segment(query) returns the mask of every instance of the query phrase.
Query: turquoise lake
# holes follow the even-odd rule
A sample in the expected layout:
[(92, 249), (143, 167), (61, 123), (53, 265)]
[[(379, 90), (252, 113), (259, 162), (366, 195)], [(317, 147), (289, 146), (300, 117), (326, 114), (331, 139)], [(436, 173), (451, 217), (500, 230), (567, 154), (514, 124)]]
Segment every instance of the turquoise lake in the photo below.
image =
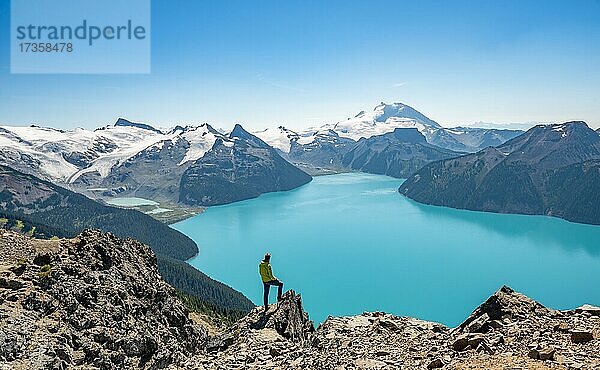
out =
[[(210, 208), (205, 213), (172, 226), (195, 240), (200, 248), (200, 254), (189, 262), (196, 268), (244, 293), (257, 305), (262, 302), (262, 285), (258, 272), (258, 264), (267, 250), (272, 253), (273, 273), (285, 283), (284, 289), (293, 289), (302, 294), (304, 306), (315, 323), (321, 322), (329, 315), (352, 315), (367, 311), (382, 311), (440, 322), (450, 326), (458, 325), (484, 300), (505, 284), (553, 308), (570, 309), (585, 303), (600, 305), (600, 227), (572, 223), (551, 217), (492, 214), (421, 205), (402, 196), (396, 191), (403, 180), (382, 176), (362, 174), (341, 174), (315, 178), (311, 183), (292, 191), (266, 194), (256, 199)], [(271, 303), (276, 299), (276, 288), (271, 288)]]

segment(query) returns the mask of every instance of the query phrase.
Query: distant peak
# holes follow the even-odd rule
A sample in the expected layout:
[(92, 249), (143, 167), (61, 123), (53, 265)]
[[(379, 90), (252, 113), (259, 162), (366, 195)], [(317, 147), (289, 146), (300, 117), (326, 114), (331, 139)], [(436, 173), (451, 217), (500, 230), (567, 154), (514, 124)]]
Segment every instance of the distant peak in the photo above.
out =
[(132, 122), (128, 120), (120, 117), (114, 125), (116, 127), (133, 127), (150, 131), (161, 134), (163, 134), (163, 132), (147, 124), (139, 123)]
[(269, 145), (258, 137), (250, 133), (243, 128), (240, 124), (236, 124), (233, 129), (229, 135), (229, 138), (232, 139), (237, 138), (243, 140), (253, 146), (263, 148), (272, 148)]
[(589, 128), (589, 126), (583, 121), (569, 121), (567, 122), (559, 123), (545, 124), (541, 124), (534, 126), (536, 127), (544, 129), (569, 128), (567, 127), (582, 127)]
[(390, 107), (399, 108), (408, 107), (406, 104), (399, 102), (388, 103), (384, 102), (380, 102), (375, 108), (375, 109), (385, 107)]
[(234, 128), (230, 134), (230, 137), (246, 137), (244, 136), (251, 135), (239, 124), (235, 124)]

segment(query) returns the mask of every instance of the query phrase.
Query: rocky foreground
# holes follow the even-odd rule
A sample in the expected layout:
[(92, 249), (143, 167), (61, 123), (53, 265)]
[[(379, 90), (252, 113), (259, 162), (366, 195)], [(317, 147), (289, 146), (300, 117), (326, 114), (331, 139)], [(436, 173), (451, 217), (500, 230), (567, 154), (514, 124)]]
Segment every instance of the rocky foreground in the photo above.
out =
[(156, 267), (156, 258), (147, 246), (132, 240), (124, 240), (94, 231), (86, 231), (76, 238), (42, 242), (5, 231), (0, 233), (0, 368), (21, 369), (102, 368), (276, 369), (600, 369), (600, 308), (586, 305), (574, 310), (560, 311), (548, 308), (504, 286), (479, 307), (458, 328), (449, 328), (440, 324), (382, 313), (370, 313), (349, 317), (330, 317), (316, 329), (303, 309), (300, 296), (291, 290), (286, 293), (283, 300), (265, 312), (258, 308), (226, 330), (216, 332), (191, 316), (177, 299), (174, 290), (161, 280)]

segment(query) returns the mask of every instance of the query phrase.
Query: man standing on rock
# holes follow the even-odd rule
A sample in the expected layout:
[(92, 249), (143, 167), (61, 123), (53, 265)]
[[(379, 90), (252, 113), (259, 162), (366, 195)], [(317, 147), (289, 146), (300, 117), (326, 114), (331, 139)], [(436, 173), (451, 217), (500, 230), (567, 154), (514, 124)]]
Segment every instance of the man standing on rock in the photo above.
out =
[(280, 301), (282, 296), (283, 287), (283, 283), (280, 281), (273, 275), (272, 270), (270, 263), (270, 259), (271, 257), (270, 253), (266, 253), (263, 260), (259, 263), (259, 272), (261, 276), (263, 284), (264, 290), (264, 301), (265, 313), (268, 309), (268, 298), (271, 285), (278, 286), (278, 301)]

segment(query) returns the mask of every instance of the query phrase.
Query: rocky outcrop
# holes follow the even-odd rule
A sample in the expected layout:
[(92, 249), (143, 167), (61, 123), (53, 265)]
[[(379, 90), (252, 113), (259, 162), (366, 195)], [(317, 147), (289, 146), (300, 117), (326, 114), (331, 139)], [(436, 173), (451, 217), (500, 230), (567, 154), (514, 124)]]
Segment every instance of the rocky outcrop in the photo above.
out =
[[(330, 317), (313, 332), (298, 310), (299, 298), (295, 293), (288, 293), (280, 303), (271, 307), (265, 315), (258, 308), (227, 332), (211, 339), (215, 343), (206, 357), (195, 357), (194, 366), (210, 369), (231, 368), (278, 369), (502, 369), (510, 368), (529, 369), (592, 369), (600, 365), (600, 308), (586, 305), (575, 310), (559, 311), (547, 308), (535, 301), (506, 287), (502, 287), (456, 328), (451, 329), (441, 324), (377, 312), (348, 317)], [(298, 331), (303, 339), (287, 336), (281, 327), (290, 322), (303, 323), (292, 327), (304, 328)], [(276, 314), (283, 311), (290, 314)]]
[(0, 361), (0, 365), (9, 368), (62, 369), (80, 366), (105, 369), (122, 368), (161, 368), (181, 362), (206, 342), (205, 330), (193, 325), (184, 306), (177, 298), (174, 290), (161, 279), (156, 266), (156, 258), (149, 247), (131, 239), (120, 239), (110, 234), (87, 230), (75, 238), (50, 241), (35, 240), (6, 231), (0, 231)]
[(194, 324), (170, 287), (159, 278), (154, 256), (148, 247), (130, 239), (124, 240), (95, 231), (86, 231), (76, 238), (50, 241), (37, 240), (9, 232), (0, 234), (0, 368), (32, 368), (37, 369), (83, 367), (106, 368), (274, 369), (597, 369), (600, 365), (600, 308), (589, 305), (566, 311), (553, 310), (504, 286), (482, 304), (457, 328), (449, 328), (441, 324), (376, 312), (346, 317), (330, 317), (316, 329), (303, 309), (301, 297), (293, 291), (286, 292), (282, 300), (267, 309), (257, 308), (230, 327), (207, 335), (205, 330)]

